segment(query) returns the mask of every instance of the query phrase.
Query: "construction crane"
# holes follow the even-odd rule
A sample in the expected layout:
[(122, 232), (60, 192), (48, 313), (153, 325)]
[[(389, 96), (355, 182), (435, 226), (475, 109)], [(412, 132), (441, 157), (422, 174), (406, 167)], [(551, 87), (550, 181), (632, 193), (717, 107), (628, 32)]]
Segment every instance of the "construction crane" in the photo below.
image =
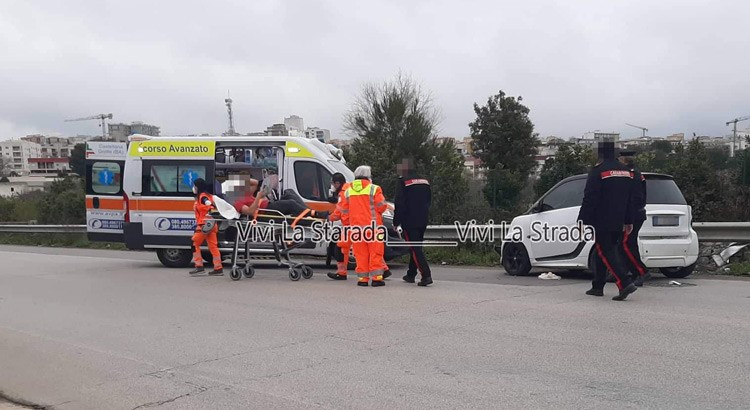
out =
[(642, 137), (644, 138), (646, 137), (646, 133), (648, 130), (647, 128), (631, 124), (627, 123), (625, 125), (632, 127), (637, 128), (642, 130)]
[(750, 116), (743, 116), (727, 122), (726, 123), (727, 126), (731, 124), (733, 124), (733, 138), (731, 147), (730, 152), (730, 157), (734, 157), (735, 148), (737, 137), (737, 123), (742, 121), (749, 120)]
[(102, 135), (103, 139), (106, 139), (106, 119), (112, 119), (114, 114), (110, 113), (108, 114), (100, 114), (92, 116), (74, 119), (65, 120), (65, 122), (81, 121), (90, 120), (101, 120)]

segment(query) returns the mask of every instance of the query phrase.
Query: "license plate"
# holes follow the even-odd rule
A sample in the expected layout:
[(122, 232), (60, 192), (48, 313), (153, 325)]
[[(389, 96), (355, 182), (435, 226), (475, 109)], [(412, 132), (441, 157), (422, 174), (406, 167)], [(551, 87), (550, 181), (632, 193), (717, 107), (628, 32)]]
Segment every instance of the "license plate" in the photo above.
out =
[(673, 215), (668, 216), (653, 216), (653, 226), (679, 226), (679, 216)]

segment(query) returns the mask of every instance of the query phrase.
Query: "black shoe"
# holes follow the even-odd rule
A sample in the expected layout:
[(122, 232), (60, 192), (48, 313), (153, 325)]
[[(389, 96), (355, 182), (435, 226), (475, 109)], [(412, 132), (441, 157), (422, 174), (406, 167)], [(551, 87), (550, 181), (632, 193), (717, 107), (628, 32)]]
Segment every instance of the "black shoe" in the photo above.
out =
[(431, 276), (425, 276), (427, 277), (423, 277), (417, 285), (420, 286), (427, 286), (433, 283)]
[(220, 276), (224, 275), (223, 270), (224, 269), (219, 269), (217, 270), (213, 270), (209, 272), (209, 275), (212, 276)]
[(369, 283), (366, 281), (358, 281), (357, 284), (359, 286), (365, 287), (369, 286)]
[(593, 288), (587, 291), (586, 290), (586, 295), (596, 296), (600, 296), (600, 297), (604, 295), (603, 290), (604, 289), (595, 289)]
[(383, 278), (385, 279), (391, 276), (392, 276), (392, 272), (390, 270), (386, 270), (383, 274)]
[(203, 267), (198, 267), (188, 273), (192, 275), (199, 274), (205, 272), (205, 269)]
[(613, 297), (612, 300), (619, 301), (624, 301), (628, 296), (630, 294), (636, 291), (637, 287), (633, 284), (629, 284), (628, 286), (622, 289), (618, 295)]
[(403, 276), (403, 280), (408, 283), (415, 283), (415, 276), (411, 276), (407, 274), (408, 275)]
[(644, 277), (642, 276), (638, 276), (633, 282), (633, 284), (637, 287), (642, 287), (644, 284)]
[(385, 282), (381, 280), (373, 280), (372, 283), (372, 287), (378, 287), (385, 286)]
[(347, 280), (347, 276), (344, 276), (337, 273), (327, 273), (327, 276), (332, 279), (337, 280)]

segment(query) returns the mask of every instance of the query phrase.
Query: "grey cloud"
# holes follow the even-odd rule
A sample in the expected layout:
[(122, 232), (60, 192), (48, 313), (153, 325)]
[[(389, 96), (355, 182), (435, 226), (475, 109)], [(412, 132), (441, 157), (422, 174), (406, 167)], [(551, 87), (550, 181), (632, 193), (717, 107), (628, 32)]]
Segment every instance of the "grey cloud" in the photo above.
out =
[(387, 80), (403, 69), (431, 91), (442, 113), (442, 135), (467, 136), (474, 102), (482, 103), (499, 89), (525, 98), (538, 132), (543, 135), (574, 136), (593, 129), (614, 130), (632, 137), (640, 133), (623, 125), (625, 121), (647, 126), (654, 135), (678, 132), (721, 135), (729, 131), (724, 122), (739, 115), (750, 115), (745, 90), (750, 89), (750, 78), (746, 75), (750, 4), (744, 1), (690, 2), (665, 0), (608, 2), (592, 1), (557, 2), (453, 1), (217, 1), (213, 2), (177, 1), (41, 1), (33, 2), (7, 1), (0, 4), (0, 127), (0, 139), (32, 132), (97, 133), (96, 122), (64, 123), (63, 119), (112, 111), (117, 121), (140, 120), (162, 126), (164, 133), (221, 132), (227, 128), (223, 99), (231, 88), (239, 131), (258, 131), (292, 113), (303, 116), (307, 124), (330, 128), (336, 135), (341, 129), (341, 119), (363, 82)]

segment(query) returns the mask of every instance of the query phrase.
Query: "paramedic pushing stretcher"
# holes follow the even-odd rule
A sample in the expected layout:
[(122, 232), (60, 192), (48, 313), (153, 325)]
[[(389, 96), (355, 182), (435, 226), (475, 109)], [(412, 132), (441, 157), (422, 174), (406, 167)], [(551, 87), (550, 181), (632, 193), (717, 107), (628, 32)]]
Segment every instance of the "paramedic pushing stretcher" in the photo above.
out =
[(585, 188), (583, 200), (578, 218), (584, 225), (593, 226), (595, 231), (595, 247), (596, 255), (595, 271), (592, 288), (585, 294), (602, 297), (608, 269), (614, 276), (620, 293), (612, 299), (622, 301), (638, 289), (632, 283), (628, 274), (620, 259), (620, 249), (623, 233), (628, 234), (632, 231), (634, 216), (632, 193), (634, 187), (632, 174), (629, 169), (615, 159), (613, 142), (606, 141), (599, 144), (599, 160), (589, 173)]
[(418, 177), (415, 172), (413, 161), (405, 158), (397, 168), (400, 177), (398, 182), (393, 225), (402, 228), (404, 236), (406, 241), (416, 243), (409, 246), (410, 252), (410, 263), (406, 274), (402, 279), (409, 283), (414, 283), (417, 272), (421, 273), (421, 279), (417, 286), (427, 286), (433, 283), (431, 276), (431, 271), (426, 259), (421, 245), (428, 222), (428, 215), (431, 202), (431, 188), (428, 180)]
[(193, 188), (193, 192), (196, 196), (194, 207), (196, 223), (196, 228), (192, 238), (193, 244), (193, 261), (196, 268), (188, 273), (195, 275), (204, 272), (203, 261), (201, 246), (204, 241), (208, 243), (208, 247), (212, 256), (214, 269), (208, 275), (223, 275), (222, 261), (218, 245), (217, 237), (218, 225), (214, 224), (208, 232), (204, 232), (207, 223), (211, 224), (209, 213), (214, 207), (213, 197), (210, 193), (209, 186), (203, 179), (199, 178), (194, 181)]

